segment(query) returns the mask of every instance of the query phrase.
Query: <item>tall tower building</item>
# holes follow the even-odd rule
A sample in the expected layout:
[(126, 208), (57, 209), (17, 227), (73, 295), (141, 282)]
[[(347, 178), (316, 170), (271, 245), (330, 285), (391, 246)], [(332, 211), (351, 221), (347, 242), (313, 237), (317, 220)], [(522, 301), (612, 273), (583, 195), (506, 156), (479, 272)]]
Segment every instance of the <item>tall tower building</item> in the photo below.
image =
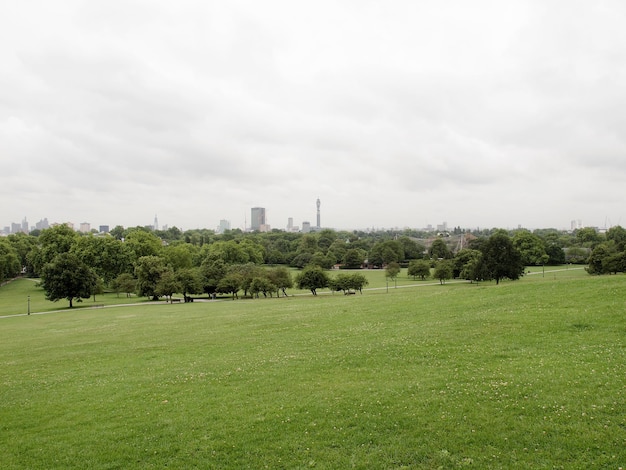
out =
[(154, 222), (153, 227), (154, 231), (159, 230), (158, 219), (157, 220), (157, 215), (155, 214)]
[(251, 231), (261, 231), (266, 225), (266, 219), (265, 208), (259, 207), (255, 207), (251, 209)]
[(316, 202), (317, 210), (317, 227), (318, 229), (321, 228), (321, 223), (320, 210), (321, 202), (319, 198), (319, 196)]

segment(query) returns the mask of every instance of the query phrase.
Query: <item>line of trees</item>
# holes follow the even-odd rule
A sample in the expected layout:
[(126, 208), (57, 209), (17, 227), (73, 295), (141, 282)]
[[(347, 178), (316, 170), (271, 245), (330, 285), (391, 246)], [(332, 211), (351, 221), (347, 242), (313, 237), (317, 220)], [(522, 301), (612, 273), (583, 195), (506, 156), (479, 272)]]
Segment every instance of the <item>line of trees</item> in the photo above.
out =
[[(316, 233), (302, 234), (276, 231), (268, 233), (244, 233), (237, 229), (220, 235), (208, 230), (180, 231), (174, 227), (163, 232), (140, 227), (125, 229), (117, 226), (109, 235), (79, 234), (63, 224), (31, 234), (17, 234), (0, 238), (0, 281), (12, 278), (24, 270), (30, 276), (39, 276), (50, 300), (66, 299), (71, 303), (107, 289), (128, 295), (136, 294), (153, 298), (168, 297), (181, 292), (186, 301), (199, 294), (229, 294), (236, 298), (242, 290), (245, 297), (284, 295), (294, 284), (286, 266), (299, 268), (310, 275), (306, 267), (317, 266), (323, 271), (335, 266), (352, 269), (366, 267), (387, 269), (387, 275), (395, 268), (407, 267), (409, 277), (424, 279), (430, 275), (430, 269), (435, 267), (435, 277), (442, 282), (452, 277), (479, 281), (487, 280), (518, 279), (525, 265), (558, 264), (570, 262), (589, 263), (588, 271), (593, 274), (623, 272), (626, 231), (620, 227), (613, 227), (603, 235), (587, 227), (570, 234), (551, 229), (534, 231), (518, 230), (511, 232), (496, 229), (462, 234), (467, 242), (461, 248), (458, 236), (425, 237), (432, 235), (408, 230), (371, 232), (322, 230)], [(312, 291), (328, 287), (334, 291), (355, 292), (361, 290), (363, 280), (340, 278), (331, 282), (321, 280)], [(65, 271), (83, 274), (77, 277), (60, 275)], [(295, 284), (311, 289), (301, 282), (299, 275)], [(261, 265), (279, 266), (269, 270)]]

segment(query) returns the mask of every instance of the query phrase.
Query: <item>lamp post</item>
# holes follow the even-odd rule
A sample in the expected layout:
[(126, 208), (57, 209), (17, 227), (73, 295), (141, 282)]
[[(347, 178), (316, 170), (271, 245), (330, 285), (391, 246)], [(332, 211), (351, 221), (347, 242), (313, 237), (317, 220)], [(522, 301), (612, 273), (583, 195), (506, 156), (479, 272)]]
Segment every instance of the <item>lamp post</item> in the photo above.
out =
[(30, 307), (30, 295), (28, 295), (27, 300), (28, 309), (27, 310), (27, 314), (29, 315), (31, 314)]

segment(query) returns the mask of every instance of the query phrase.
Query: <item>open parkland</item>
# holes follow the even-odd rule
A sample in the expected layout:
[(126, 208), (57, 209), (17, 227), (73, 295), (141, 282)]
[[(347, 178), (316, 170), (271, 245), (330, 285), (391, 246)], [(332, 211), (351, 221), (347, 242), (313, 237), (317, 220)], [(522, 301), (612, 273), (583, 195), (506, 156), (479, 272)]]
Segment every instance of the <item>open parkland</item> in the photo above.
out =
[(535, 268), (518, 281), (468, 283), (462, 282), (413, 281), (404, 272), (392, 283), (381, 270), (366, 271), (370, 285), (357, 295), (289, 290), (289, 297), (250, 299), (203, 299), (190, 303), (168, 303), (108, 293), (86, 300), (67, 311), (65, 302), (49, 303), (35, 280), (20, 278), (0, 287), (0, 467), (6, 469), (253, 468), (347, 468), (620, 469), (626, 467), (626, 275), (591, 276), (579, 268), (565, 267)]

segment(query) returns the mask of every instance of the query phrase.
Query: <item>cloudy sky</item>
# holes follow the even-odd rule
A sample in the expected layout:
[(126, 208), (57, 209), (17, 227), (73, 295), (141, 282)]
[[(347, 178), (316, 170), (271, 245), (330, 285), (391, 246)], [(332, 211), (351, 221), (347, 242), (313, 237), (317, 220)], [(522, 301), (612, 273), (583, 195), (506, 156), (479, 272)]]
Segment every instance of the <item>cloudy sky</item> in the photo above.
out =
[(447, 222), (450, 227), (569, 227), (573, 218), (588, 226), (626, 225), (626, 3), (620, 0), (471, 1), (459, 0), (207, 1), (115, 0), (9, 1), (0, 2), (0, 228), (27, 217), (31, 225), (40, 219), (130, 226), (151, 224), (158, 213), (159, 223), (186, 229), (215, 227), (225, 218), (236, 228), (250, 222), (250, 207), (265, 206), (270, 226), (284, 229), (288, 218), (315, 223), (316, 199), (321, 198), (322, 225), (338, 229), (427, 226)]

